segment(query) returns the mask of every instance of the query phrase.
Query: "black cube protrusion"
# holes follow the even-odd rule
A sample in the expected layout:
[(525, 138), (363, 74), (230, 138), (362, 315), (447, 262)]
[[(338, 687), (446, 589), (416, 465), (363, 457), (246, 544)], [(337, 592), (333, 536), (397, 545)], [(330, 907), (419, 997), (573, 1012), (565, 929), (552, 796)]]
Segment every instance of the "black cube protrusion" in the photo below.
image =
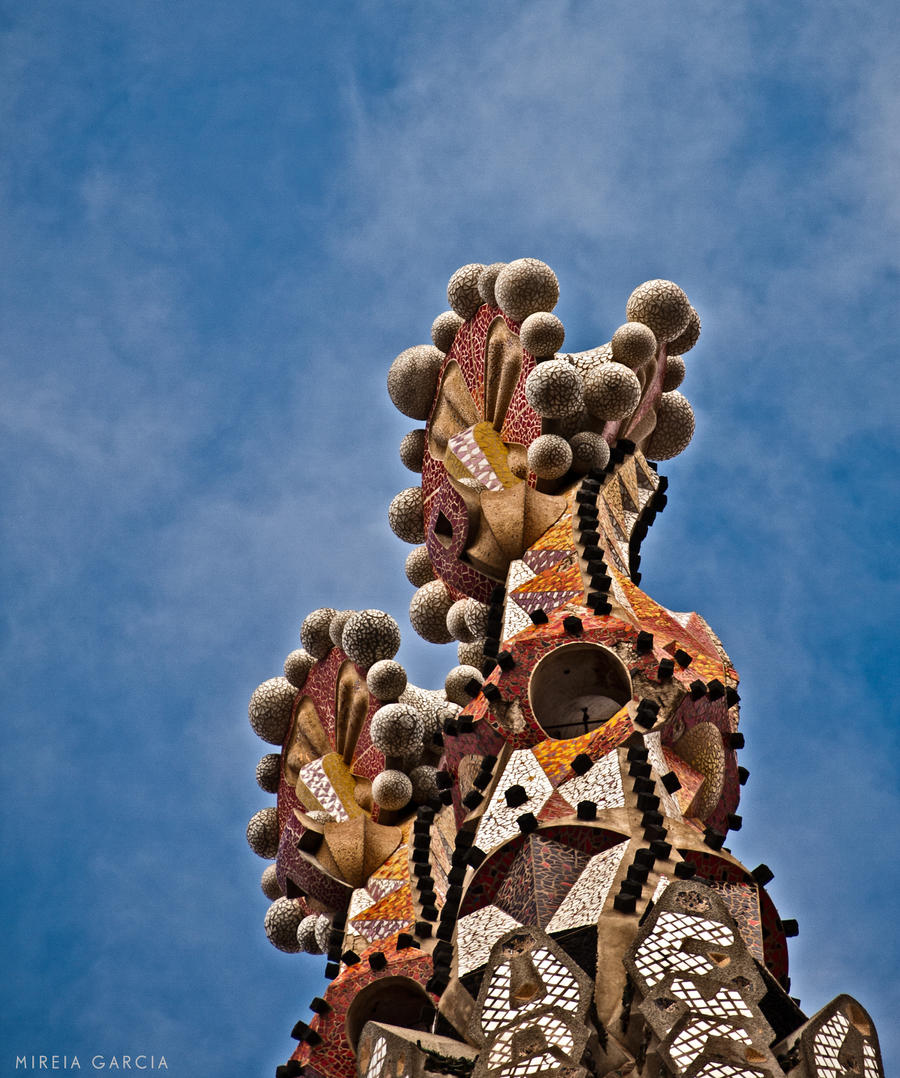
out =
[(598, 616), (608, 615), (611, 611), (612, 607), (603, 593), (591, 592), (586, 599), (586, 605)]
[(596, 489), (585, 489), (582, 483), (582, 487), (576, 491), (575, 499), (577, 504), (582, 505), (596, 505)]
[(458, 735), (458, 727), (456, 722), (451, 719), (447, 719), (444, 723), (443, 732), (447, 737), (454, 737)]
[(648, 761), (632, 760), (629, 765), (629, 775), (636, 778), (649, 778), (652, 770)]
[(495, 658), (489, 656), (484, 658), (481, 667), (481, 673), (485, 678), (489, 676), (499, 664)]
[(567, 634), (579, 636), (583, 633), (583, 624), (580, 618), (573, 615), (569, 615), (563, 619), (563, 627)]
[(584, 800), (579, 802), (576, 810), (578, 819), (588, 821), (596, 819), (597, 813), (597, 808), (596, 803), (590, 800)]
[(499, 652), (497, 658), (497, 663), (503, 671), (510, 671), (515, 667), (516, 663), (512, 655), (509, 651), (504, 650)]
[(482, 759), (481, 768), (486, 771), (492, 771), (497, 763), (497, 756), (493, 754), (486, 754)]
[(742, 825), (742, 816), (731, 813), (726, 818), (728, 828), (733, 831), (737, 831), (741, 829)]
[(507, 805), (512, 808), (518, 807), (526, 803), (529, 799), (528, 795), (523, 786), (516, 784), (507, 788), (504, 794), (504, 797)]
[(542, 608), (537, 608), (530, 614), (530, 618), (533, 624), (537, 625), (546, 624), (549, 620), (547, 615)]
[(634, 913), (636, 908), (636, 896), (627, 894), (620, 892), (615, 896), (613, 904), (615, 909), (624, 913)]
[(692, 656), (681, 648), (679, 648), (674, 652), (674, 657), (679, 666), (686, 669), (692, 662)]
[(709, 825), (704, 832), (704, 841), (706, 845), (715, 850), (721, 849), (725, 840), (725, 835)]
[(466, 829), (462, 829), (456, 834), (455, 844), (456, 848), (465, 850), (471, 847), (474, 843), (474, 835), (473, 831)]
[(292, 1039), (299, 1041), (303, 1040), (310, 1027), (305, 1021), (299, 1020), (294, 1026), (290, 1035)]
[(386, 968), (387, 964), (387, 957), (383, 952), (377, 951), (368, 956), (368, 961), (372, 970), (377, 972)]
[(416, 849), (426, 849), (430, 848), (431, 842), (431, 837), (429, 832), (424, 833), (414, 834), (413, 839), (413, 847)]
[(600, 573), (590, 575), (589, 581), (591, 589), (599, 594), (608, 593), (612, 583), (612, 579), (608, 574)]
[(445, 907), (453, 905), (457, 905), (461, 902), (463, 895), (463, 890), (461, 884), (453, 884), (448, 887), (445, 900)]
[(482, 692), (482, 682), (472, 676), (466, 683), (464, 687), (465, 692), (471, 700), (475, 698)]
[(413, 848), (410, 857), (412, 862), (417, 865), (424, 865), (429, 863), (429, 850)]
[(593, 760), (586, 754), (580, 753), (572, 759), (570, 766), (573, 772), (578, 775), (582, 775), (589, 771), (593, 765)]
[(696, 866), (690, 862), (684, 861), (676, 864), (674, 870), (675, 876), (682, 879), (689, 879), (695, 876), (696, 872)]
[(439, 731), (436, 731), (432, 736), (432, 744), (438, 748), (443, 748), (444, 744), (443, 734)]
[(488, 683), (483, 686), (483, 693), (486, 698), (493, 703), (499, 703), (502, 699), (502, 695), (497, 685), (493, 683)]
[(487, 856), (485, 852), (474, 845), (468, 852), (466, 859), (467, 864), (476, 869), (485, 861)]
[(439, 911), (437, 909), (435, 905), (422, 906), (422, 918), (427, 921), (433, 922), (437, 920)]
[(751, 875), (760, 886), (765, 886), (774, 878), (774, 874), (771, 869), (764, 863), (759, 865), (751, 871)]
[(430, 865), (426, 863), (418, 863), (413, 865), (413, 872), (417, 879), (424, 880), (431, 880), (432, 878)]
[(782, 919), (781, 923), (783, 931), (786, 937), (795, 937), (799, 935), (799, 927), (797, 919)]
[(750, 773), (746, 767), (739, 765), (738, 768), (738, 780), (740, 785), (745, 785), (749, 779)]
[(656, 721), (657, 713), (639, 706), (635, 715), (634, 722), (638, 725), (646, 729), (652, 728)]
[(653, 643), (653, 634), (646, 631), (639, 632), (635, 641), (635, 650), (639, 655), (648, 653), (652, 651)]
[(621, 464), (624, 460), (625, 456), (625, 451), (620, 442), (617, 442), (611, 449), (610, 456), (611, 460), (617, 464)]
[[(416, 882), (417, 889), (422, 892), (430, 891), (434, 889), (434, 880), (432, 874), (424, 874), (417, 877)], [(423, 866), (427, 868), (429, 866)]]
[(436, 906), (437, 900), (436, 892), (432, 889), (421, 890), (419, 897), (419, 901), (423, 909)]
[(644, 827), (643, 831), (644, 839), (650, 842), (657, 840), (662, 840), (666, 838), (667, 833), (664, 827), (657, 825), (649, 825)]
[(620, 888), (621, 893), (640, 897), (642, 890), (642, 883), (636, 880), (627, 878), (621, 881)]
[(645, 812), (649, 810), (654, 810), (659, 808), (660, 800), (657, 795), (649, 793), (640, 793), (637, 797), (637, 806), (641, 812)]
[(653, 810), (649, 810), (643, 814), (641, 823), (643, 827), (654, 826), (658, 826), (662, 825), (664, 817), (659, 811)]
[(648, 870), (653, 868), (656, 860), (656, 856), (651, 849), (647, 849), (641, 848), (636, 851), (634, 857), (634, 863), (647, 867)]
[(657, 671), (658, 678), (661, 680), (665, 680), (671, 678), (674, 673), (674, 668), (675, 664), (673, 659), (666, 658), (660, 661)]
[(439, 798), (440, 802), (444, 805), (447, 806), (451, 805), (453, 800), (452, 793), (449, 789), (441, 791)]
[(461, 865), (456, 865), (451, 867), (450, 873), (448, 875), (448, 881), (453, 885), (460, 885), (464, 882), (466, 874), (465, 866)]
[(479, 791), (484, 791), (490, 783), (492, 779), (492, 772), (483, 770), (478, 772), (473, 780), (473, 784)]
[(633, 863), (627, 868), (627, 878), (643, 883), (647, 880), (650, 871), (647, 866)]
[(326, 1000), (321, 997), (316, 996), (311, 1001), (309, 1007), (315, 1014), (324, 1015), (331, 1011), (331, 1006)]
[(605, 559), (606, 552), (602, 547), (597, 544), (587, 544), (583, 546), (582, 555), (587, 562), (592, 562), (596, 560), (601, 560)]
[(634, 761), (646, 762), (649, 758), (649, 749), (644, 745), (642, 740), (637, 744), (630, 745), (627, 752), (627, 760)]
[(661, 781), (666, 790), (671, 794), (673, 794), (681, 788), (681, 784), (675, 771), (671, 771), (662, 776)]
[(730, 733), (728, 740), (729, 746), (733, 749), (739, 749), (744, 748), (745, 744), (744, 733), (737, 731)]
[(426, 990), (435, 995), (441, 995), (447, 986), (448, 982), (436, 974), (435, 973), (426, 983)]
[(738, 691), (733, 687), (727, 687), (725, 692), (726, 704), (729, 708), (733, 707), (739, 703), (740, 699)]
[(714, 701), (719, 699), (726, 695), (725, 685), (717, 678), (713, 678), (707, 685), (710, 700)]
[(455, 919), (448, 921), (442, 921), (438, 927), (435, 934), (438, 939), (443, 941), (448, 942), (452, 939), (456, 924)]
[(528, 812), (519, 816), (516, 821), (518, 827), (523, 834), (530, 834), (537, 830), (538, 824), (537, 818), (532, 812)]
[(707, 692), (707, 686), (701, 679), (696, 679), (689, 685), (691, 699), (696, 701), (704, 697)]
[(655, 790), (655, 782), (650, 778), (636, 777), (633, 782), (633, 791), (639, 794), (653, 794)]
[(670, 843), (660, 840), (656, 840), (650, 843), (650, 850), (658, 860), (668, 860), (671, 854), (672, 847)]
[(485, 657), (491, 657), (496, 658), (499, 652), (499, 640), (495, 637), (488, 636), (484, 641), (482, 647), (482, 651)]
[(472, 715), (463, 713), (459, 718), (459, 734), (470, 733), (474, 730), (474, 719)]
[(642, 579), (642, 574), (636, 570), (631, 573), (631, 580), (635, 585), (639, 585)]
[(360, 956), (353, 950), (346, 950), (341, 957), (341, 961), (348, 966), (352, 966), (360, 962)]
[(417, 921), (414, 927), (414, 935), (421, 939), (426, 939), (432, 937), (432, 925), (426, 921)]
[(580, 533), (581, 541), (584, 546), (598, 546), (600, 542), (600, 533), (592, 528), (582, 526)]
[(445, 770), (438, 770), (435, 779), (437, 785), (439, 789), (448, 789), (452, 786), (453, 780), (449, 772)]

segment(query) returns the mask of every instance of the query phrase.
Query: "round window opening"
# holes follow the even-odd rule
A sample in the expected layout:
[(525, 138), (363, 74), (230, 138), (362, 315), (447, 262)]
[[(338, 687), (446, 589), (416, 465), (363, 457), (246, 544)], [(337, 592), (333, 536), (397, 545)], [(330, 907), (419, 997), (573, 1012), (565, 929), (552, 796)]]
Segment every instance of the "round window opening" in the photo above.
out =
[(562, 645), (541, 659), (533, 670), (529, 685), (529, 701), (536, 720), (550, 738), (562, 740), (573, 738), (601, 727), (632, 698), (632, 683), (626, 667), (609, 648), (590, 642), (577, 642)]

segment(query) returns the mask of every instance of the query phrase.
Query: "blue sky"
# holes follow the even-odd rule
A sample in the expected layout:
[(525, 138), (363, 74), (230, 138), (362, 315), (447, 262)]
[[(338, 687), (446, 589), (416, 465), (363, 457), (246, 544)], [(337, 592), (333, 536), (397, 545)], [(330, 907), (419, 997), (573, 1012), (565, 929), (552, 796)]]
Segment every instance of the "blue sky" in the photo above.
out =
[(245, 721), (248, 695), (296, 645), (301, 617), (317, 606), (386, 608), (405, 629), (401, 657), (417, 685), (439, 686), (454, 652), (418, 642), (407, 622), (406, 548), (387, 529), (386, 504), (409, 480), (395, 449), (412, 423), (391, 408), (383, 383), (394, 354), (427, 338), (450, 275), (462, 263), (539, 256), (558, 272), (568, 349), (608, 341), (636, 284), (657, 276), (677, 280), (700, 312), (704, 328), (682, 388), (696, 409), (699, 433), (684, 456), (666, 465), (671, 499), (644, 546), (643, 587), (674, 610), (699, 610), (720, 634), (742, 675), (744, 762), (752, 771), (732, 849), (749, 867), (766, 860), (780, 913), (801, 923), (792, 951), (793, 990), (810, 1014), (843, 990), (857, 996), (877, 1020), (889, 1074), (900, 1064), (897, 915), (898, 717), (895, 693), (898, 589), (896, 322), (900, 241), (900, 13), (889, 2), (639, 2), (352, 3), (39, 1), (0, 4), (0, 250), (0, 433), (4, 854), (2, 1074), (24, 1053), (164, 1053), (173, 1076), (267, 1074), (292, 1051), (288, 1032), (320, 985), (321, 960), (279, 954), (265, 941), (259, 861), (242, 837), (248, 816), (271, 801), (252, 778), (262, 744)]

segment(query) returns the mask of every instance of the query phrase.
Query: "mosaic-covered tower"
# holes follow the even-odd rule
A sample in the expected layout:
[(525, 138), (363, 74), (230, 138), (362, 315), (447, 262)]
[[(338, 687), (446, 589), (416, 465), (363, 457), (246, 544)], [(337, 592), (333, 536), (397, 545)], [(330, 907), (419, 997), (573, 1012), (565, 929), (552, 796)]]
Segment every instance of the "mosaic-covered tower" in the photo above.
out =
[(748, 871), (725, 847), (726, 834), (741, 827), (737, 675), (715, 633), (698, 614), (667, 611), (640, 589), (640, 543), (667, 496), (657, 464), (686, 448), (695, 426), (690, 405), (678, 389), (701, 323), (683, 291), (670, 281), (650, 280), (634, 290), (609, 344), (563, 354), (564, 328), (552, 312), (560, 293), (555, 273), (534, 258), (507, 263), (464, 266), (449, 279), (449, 310), (432, 324), (432, 344), (408, 348), (389, 367), (388, 392), (401, 413), (425, 424), (402, 439), (400, 458), (422, 481), (395, 496), (388, 511), (391, 528), (414, 547), (406, 562), (413, 629), (432, 643), (458, 642), (458, 661), (440, 692), (414, 687), (396, 660), (400, 629), (383, 611), (317, 609), (302, 622), (301, 649), (288, 655), (283, 676), (262, 683), (250, 701), (250, 721), (262, 739), (280, 748), (260, 760), (256, 779), (278, 802), (252, 817), (247, 839), (270, 864), (263, 873), (267, 935), (280, 950), (324, 953), (331, 985), (292, 1032), (299, 1045), (278, 1074), (326, 1078), (422, 1078), (425, 1074), (502, 1078), (671, 1075), (677, 1078), (884, 1078), (876, 1032), (863, 1006), (842, 995), (809, 1019), (789, 994), (787, 940), (797, 925), (780, 917), (764, 887), (772, 876), (765, 864)]

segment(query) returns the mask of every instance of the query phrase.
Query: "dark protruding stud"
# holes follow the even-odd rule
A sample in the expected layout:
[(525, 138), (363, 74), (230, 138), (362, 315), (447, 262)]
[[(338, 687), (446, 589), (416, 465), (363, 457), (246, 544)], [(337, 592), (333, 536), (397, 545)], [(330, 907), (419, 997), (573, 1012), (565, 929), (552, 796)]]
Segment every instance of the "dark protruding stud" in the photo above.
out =
[(487, 856), (485, 852), (474, 845), (468, 852), (466, 859), (467, 864), (476, 869), (485, 861)]
[(629, 767), (629, 775), (636, 778), (649, 778), (652, 770), (649, 762), (635, 760), (630, 762)]
[(643, 831), (644, 839), (650, 842), (658, 840), (664, 840), (667, 834), (666, 829), (658, 825), (650, 825), (644, 827)]
[(730, 734), (728, 740), (729, 746), (734, 749), (739, 749), (744, 748), (745, 744), (744, 733), (736, 731)]
[(578, 775), (582, 775), (589, 771), (593, 765), (591, 757), (584, 753), (580, 753), (572, 759), (570, 766), (573, 772)]
[(797, 919), (783, 919), (781, 923), (783, 931), (786, 937), (795, 937), (799, 935), (799, 927)]
[(439, 770), (434, 778), (439, 789), (449, 789), (452, 785), (453, 782), (451, 774), (445, 770)]
[(422, 906), (422, 918), (427, 921), (434, 922), (438, 920), (438, 911), (435, 905)]
[(443, 941), (449, 942), (452, 938), (455, 927), (455, 920), (451, 921), (442, 922), (439, 926), (435, 934), (437, 938)]
[(692, 662), (692, 656), (681, 648), (679, 648), (674, 652), (674, 657), (679, 666), (686, 669)]
[(448, 881), (453, 885), (460, 885), (465, 881), (466, 871), (464, 866), (460, 864), (452, 867), (448, 876)]
[(683, 879), (689, 879), (695, 876), (696, 872), (696, 866), (690, 862), (684, 861), (676, 864), (674, 870), (676, 877)]
[(635, 880), (641, 883), (646, 882), (649, 874), (649, 867), (642, 865), (632, 863), (627, 870), (627, 878)]
[(668, 860), (670, 856), (672, 848), (670, 843), (661, 840), (651, 841), (650, 848), (651, 852), (660, 860)]
[(774, 878), (774, 874), (771, 869), (764, 863), (759, 865), (751, 871), (751, 875), (760, 886), (765, 886)]
[(442, 791), (439, 796), (439, 800), (443, 805), (448, 806), (452, 804), (453, 799), (451, 790), (447, 789)]
[(466, 714), (462, 714), (459, 719), (459, 734), (471, 733), (474, 728), (474, 720), (473, 716)]
[(634, 761), (646, 762), (649, 757), (649, 751), (641, 740), (638, 744), (630, 745), (627, 752), (627, 760)]
[(432, 935), (432, 925), (426, 921), (417, 921), (414, 927), (414, 935), (420, 939), (429, 939)]
[(315, 1013), (321, 1015), (325, 1015), (331, 1011), (331, 1006), (326, 1000), (321, 997), (315, 996), (309, 1004), (311, 1010)]
[(457, 832), (455, 843), (456, 849), (468, 849), (474, 844), (474, 833), (470, 830), (463, 829)]
[(653, 868), (657, 857), (651, 849), (645, 849), (641, 848), (636, 851), (634, 857), (634, 863), (639, 864), (648, 868), (648, 870)]
[(636, 908), (636, 896), (620, 893), (615, 896), (613, 904), (615, 909), (626, 914), (634, 913)]
[(590, 800), (585, 800), (578, 803), (577, 810), (577, 817), (581, 820), (588, 821), (596, 819), (597, 811), (596, 803)]
[(612, 612), (612, 607), (606, 598), (604, 594), (592, 592), (586, 597), (586, 605), (598, 616), (604, 616)]
[(633, 786), (634, 792), (641, 794), (653, 794), (655, 790), (655, 782), (650, 778), (638, 777), (634, 779)]
[(635, 641), (635, 649), (638, 655), (652, 652), (653, 642), (653, 634), (646, 631), (639, 632)]
[(508, 651), (505, 650), (498, 653), (497, 662), (501, 669), (508, 672), (514, 668), (516, 664), (512, 654)]
[(673, 794), (681, 788), (681, 784), (675, 771), (671, 771), (662, 776), (661, 781), (666, 790), (671, 794)]
[(725, 685), (717, 678), (713, 678), (708, 684), (709, 699), (713, 701), (717, 700), (726, 695)]
[(740, 785), (745, 785), (749, 779), (750, 773), (746, 767), (738, 765), (738, 779)]
[(733, 687), (728, 687), (725, 692), (726, 704), (729, 708), (733, 707), (739, 703), (740, 699), (738, 691)]
[(518, 807), (526, 803), (529, 799), (528, 795), (524, 787), (519, 784), (515, 784), (507, 788), (504, 794), (507, 805), (512, 808)]
[(563, 626), (567, 634), (579, 636), (583, 633), (583, 624), (580, 618), (571, 614), (563, 619)]
[(485, 657), (481, 667), (481, 672), (484, 677), (488, 677), (498, 665), (498, 661), (492, 657)]
[(673, 659), (669, 659), (667, 658), (660, 661), (657, 672), (658, 678), (661, 680), (665, 680), (671, 678), (674, 673), (674, 668), (675, 664)]
[(704, 832), (704, 843), (714, 850), (720, 850), (725, 840), (725, 835), (712, 827), (707, 827)]
[(450, 719), (447, 719), (444, 724), (443, 729), (444, 734), (449, 737), (454, 737), (458, 735), (458, 727), (456, 722)]
[(651, 810), (644, 813), (642, 817), (642, 826), (645, 827), (662, 825), (664, 817), (660, 812)]
[(341, 959), (345, 965), (350, 966), (357, 964), (360, 960), (359, 955), (354, 951), (348, 949), (341, 957)]
[(596, 505), (596, 489), (585, 488), (583, 483), (582, 486), (576, 493), (575, 498), (577, 504), (584, 505)]
[(582, 555), (587, 562), (605, 559), (606, 552), (599, 544), (587, 544), (583, 546)]
[(608, 593), (612, 583), (612, 579), (608, 574), (598, 573), (590, 576), (589, 580), (591, 589), (598, 593)]
[(640, 811), (645, 812), (649, 810), (655, 810), (659, 808), (660, 800), (657, 795), (648, 793), (640, 793), (637, 797), (637, 804)]
[(636, 880), (625, 878), (620, 885), (620, 890), (622, 894), (632, 895), (636, 897), (640, 897), (642, 890), (642, 883)]
[(733, 831), (739, 831), (742, 826), (742, 816), (732, 813), (726, 817), (728, 828)]
[(520, 830), (524, 834), (530, 834), (537, 830), (538, 824), (537, 818), (532, 812), (528, 812), (521, 815), (517, 818), (516, 822)]
[(413, 865), (413, 871), (417, 879), (428, 880), (432, 879), (431, 872), (431, 866), (425, 863)]
[(499, 703), (502, 699), (502, 695), (497, 685), (489, 682), (483, 686), (483, 693), (486, 698), (493, 703)]
[(537, 625), (546, 624), (549, 620), (547, 615), (542, 608), (537, 608), (531, 613), (530, 617), (533, 624)]
[(600, 543), (600, 535), (598, 531), (592, 528), (582, 526), (580, 534), (582, 545), (587, 546), (598, 546)]
[(448, 982), (436, 974), (435, 974), (426, 982), (426, 989), (434, 995), (441, 995), (447, 986)]
[(468, 680), (464, 686), (464, 690), (467, 696), (471, 699), (475, 698), (482, 692), (482, 683), (474, 677)]
[(387, 964), (387, 958), (383, 952), (378, 951), (373, 953), (368, 956), (368, 961), (372, 970), (376, 972), (380, 971), (386, 968)]
[(483, 770), (478, 772), (473, 780), (473, 784), (479, 791), (484, 791), (490, 783), (492, 779), (492, 772), (488, 770), (488, 771)]
[(432, 875), (424, 875), (416, 878), (416, 883), (417, 889), (422, 893), (434, 890), (434, 880)]
[(499, 642), (497, 638), (489, 636), (484, 640), (482, 647), (483, 654), (487, 657), (496, 658), (499, 652)]
[(691, 699), (696, 701), (704, 697), (707, 692), (707, 686), (701, 679), (696, 679), (689, 685)]
[(303, 1040), (310, 1027), (305, 1021), (299, 1020), (294, 1026), (290, 1035), (292, 1039), (299, 1041)]
[(410, 858), (413, 863), (417, 865), (425, 865), (429, 863), (429, 849), (413, 848)]

